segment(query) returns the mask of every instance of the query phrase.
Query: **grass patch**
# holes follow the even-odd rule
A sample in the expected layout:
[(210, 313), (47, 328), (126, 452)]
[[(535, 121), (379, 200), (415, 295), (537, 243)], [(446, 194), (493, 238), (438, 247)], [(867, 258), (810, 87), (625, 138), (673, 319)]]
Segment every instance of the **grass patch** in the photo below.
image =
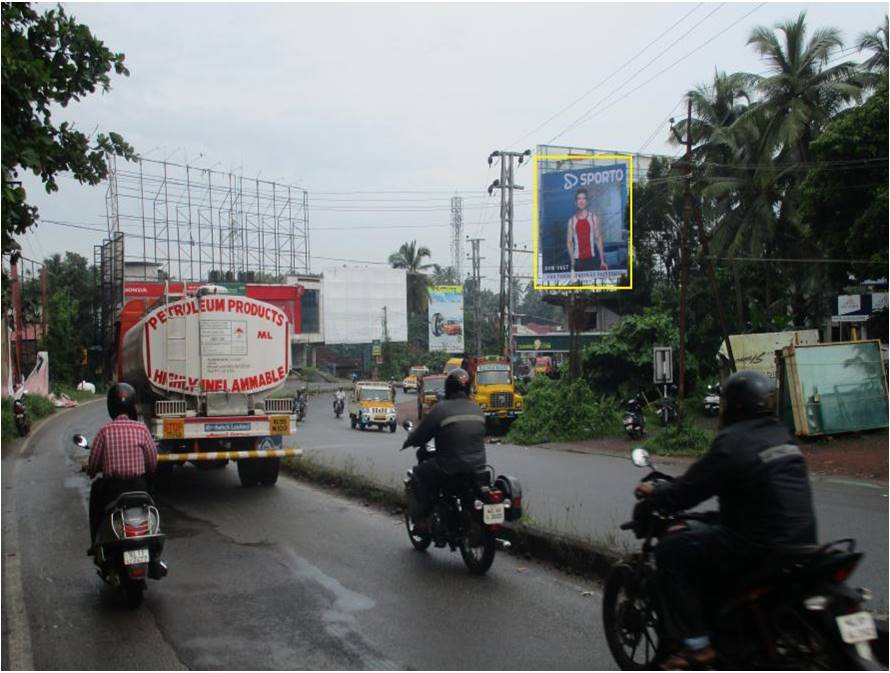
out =
[(282, 461), (282, 468), (289, 475), (299, 480), (329, 488), (350, 497), (363, 500), (366, 504), (371, 503), (390, 508), (403, 509), (406, 503), (403, 493), (395, 489), (381, 486), (364, 476), (356, 473), (353, 467), (338, 468), (322, 464), (307, 457), (303, 456), (287, 458)]
[[(91, 393), (77, 390), (72, 386), (61, 384), (52, 385), (52, 391), (58, 395), (65, 394), (71, 399), (80, 403), (100, 398), (101, 397), (106, 397), (104, 392)], [(97, 383), (97, 391), (103, 390)]]
[(646, 442), (645, 446), (653, 455), (672, 456), (687, 456), (696, 457), (702, 455), (709, 447), (715, 437), (714, 433), (702, 429), (691, 422), (687, 421), (682, 423), (675, 424), (661, 430), (656, 435)]

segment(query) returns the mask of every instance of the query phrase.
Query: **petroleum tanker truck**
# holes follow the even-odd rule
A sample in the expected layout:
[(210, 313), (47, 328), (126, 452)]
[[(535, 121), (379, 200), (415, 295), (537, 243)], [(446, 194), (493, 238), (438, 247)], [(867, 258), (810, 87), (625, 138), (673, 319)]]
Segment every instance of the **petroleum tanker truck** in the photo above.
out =
[(297, 421), (292, 412), (292, 398), (274, 396), (286, 380), (289, 370), (291, 326), (284, 312), (272, 304), (244, 296), (229, 295), (223, 287), (201, 286), (194, 295), (175, 299), (165, 296), (121, 335), (117, 376), (137, 388), (140, 416), (158, 443), (160, 471), (169, 472), (175, 464), (191, 462), (200, 467), (218, 467), (235, 460), (242, 485), (271, 485), (277, 481), (281, 457), (300, 454), (297, 448), (285, 447), (285, 439), (292, 435)]

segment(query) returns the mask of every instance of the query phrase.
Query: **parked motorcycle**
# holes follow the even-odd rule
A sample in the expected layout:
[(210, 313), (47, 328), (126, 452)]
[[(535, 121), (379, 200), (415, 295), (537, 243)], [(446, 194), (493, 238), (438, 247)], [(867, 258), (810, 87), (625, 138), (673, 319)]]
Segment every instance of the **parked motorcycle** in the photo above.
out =
[(335, 416), (339, 419), (344, 412), (345, 402), (344, 398), (335, 398), (333, 402), (333, 407)]
[[(665, 427), (678, 418), (678, 413), (676, 401), (670, 394), (664, 394), (657, 404), (659, 405), (658, 414), (659, 420), (662, 426)], [(671, 386), (670, 389), (672, 393), (677, 391), (677, 386)]]
[(640, 439), (645, 436), (645, 418), (643, 412), (643, 407), (644, 399), (641, 392), (636, 395), (625, 402), (625, 409), (623, 417), (623, 424), (626, 432), (631, 439)]
[[(409, 511), (405, 512), (406, 529), (414, 549), (424, 551), (432, 544), (440, 548), (448, 546), (453, 553), (458, 549), (470, 573), (483, 575), (492, 565), (497, 547), (509, 548), (510, 543), (497, 537), (504, 523), (520, 520), (522, 511), (522, 496), (520, 480), (507, 476), (496, 476), (493, 468), (487, 466), (473, 474), (454, 476), (439, 492), (430, 521), (430, 533), (417, 531)], [(435, 449), (430, 443), (416, 450), (418, 464), (435, 457)], [(411, 502), (414, 485), (413, 470), (408, 470), (404, 483), (407, 501)], [(410, 432), (413, 427), (412, 421), (405, 421), (403, 427)]]
[(715, 383), (717, 384), (708, 385), (708, 393), (704, 398), (704, 410), (706, 415), (713, 417), (719, 416), (720, 404), (720, 396), (721, 392), (720, 383)]
[[(146, 587), (146, 579), (160, 580), (167, 575), (168, 569), (161, 557), (166, 536), (160, 532), (160, 520), (159, 513), (150, 495), (143, 491), (124, 492), (106, 506), (102, 523), (97, 531), (91, 551), (99, 576), (113, 588), (124, 593), (129, 607), (135, 609), (141, 604)], [(89, 450), (88, 440), (82, 435), (73, 435), (73, 442), (82, 449)]]
[[(868, 590), (851, 588), (845, 583), (863, 556), (852, 539), (842, 539), (819, 546), (797, 547), (776, 559), (773, 567), (740, 583), (728, 578), (725, 590), (708, 597), (705, 608), (709, 616), (710, 636), (718, 655), (717, 668), (743, 670), (758, 669), (791, 670), (813, 669), (868, 670), (879, 668), (871, 643), (877, 636), (875, 621), (862, 604), (870, 598)], [(622, 670), (657, 670), (670, 654), (680, 648), (680, 643), (670, 641), (664, 629), (666, 608), (657, 589), (655, 549), (663, 537), (710, 520), (710, 515), (688, 512), (665, 514), (653, 509), (643, 501), (634, 509), (633, 520), (620, 526), (643, 541), (641, 553), (630, 556), (614, 566), (606, 582), (603, 599), (603, 619), (608, 647)], [(673, 478), (656, 470), (644, 449), (633, 449), (633, 464), (652, 470), (641, 481), (656, 482)]]
[(26, 406), (27, 391), (21, 390), (15, 398), (13, 402), (13, 408), (14, 420), (19, 436), (24, 437), (28, 435), (30, 431), (30, 421)]

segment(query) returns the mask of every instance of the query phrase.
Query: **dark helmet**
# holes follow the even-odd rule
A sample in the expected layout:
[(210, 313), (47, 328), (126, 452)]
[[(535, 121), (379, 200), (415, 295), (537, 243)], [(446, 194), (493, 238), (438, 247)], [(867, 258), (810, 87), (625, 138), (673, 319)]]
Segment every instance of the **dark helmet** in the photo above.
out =
[(775, 400), (775, 386), (769, 378), (760, 372), (752, 371), (739, 371), (728, 378), (720, 388), (722, 404), (723, 423), (726, 425), (763, 416), (769, 416), (774, 412)]
[(463, 368), (457, 367), (449, 372), (445, 381), (445, 398), (451, 398), (458, 393), (463, 393), (469, 396), (469, 375)]
[(133, 387), (126, 383), (122, 382), (114, 385), (109, 389), (107, 396), (107, 408), (112, 421), (122, 414), (126, 414), (131, 420), (137, 420), (136, 399), (136, 393)]

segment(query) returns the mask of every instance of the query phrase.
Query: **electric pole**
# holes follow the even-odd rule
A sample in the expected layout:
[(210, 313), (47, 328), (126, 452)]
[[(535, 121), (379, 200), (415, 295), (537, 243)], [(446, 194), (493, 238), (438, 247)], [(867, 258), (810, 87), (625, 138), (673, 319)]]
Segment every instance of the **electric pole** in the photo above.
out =
[(488, 161), (491, 166), (495, 158), (500, 159), (500, 177), (487, 188), (490, 196), (496, 188), (500, 190), (501, 202), (500, 259), (499, 267), (500, 279), (499, 310), (499, 342), (501, 353), (507, 357), (512, 357), (513, 345), (512, 325), (513, 317), (513, 235), (514, 213), (513, 203), (514, 189), (523, 190), (523, 186), (514, 184), (514, 163), (517, 158), (520, 165), (531, 155), (531, 149), (520, 152), (495, 150), (489, 156)]
[(472, 275), (474, 288), (474, 305), (473, 309), (475, 330), (474, 338), (475, 344), (475, 354), (478, 358), (481, 354), (481, 268), (480, 243), (485, 239), (479, 238), (468, 239), (471, 246)]
[(684, 163), (684, 170), (686, 171), (685, 186), (684, 213), (681, 234), (681, 243), (680, 258), (681, 270), (679, 343), (679, 369), (678, 376), (679, 380), (677, 406), (679, 418), (683, 420), (684, 414), (686, 347), (686, 334), (688, 270), (688, 235), (689, 225), (692, 215), (692, 145), (691, 131), (692, 111), (692, 101), (690, 96), (687, 101), (686, 146), (686, 153)]

